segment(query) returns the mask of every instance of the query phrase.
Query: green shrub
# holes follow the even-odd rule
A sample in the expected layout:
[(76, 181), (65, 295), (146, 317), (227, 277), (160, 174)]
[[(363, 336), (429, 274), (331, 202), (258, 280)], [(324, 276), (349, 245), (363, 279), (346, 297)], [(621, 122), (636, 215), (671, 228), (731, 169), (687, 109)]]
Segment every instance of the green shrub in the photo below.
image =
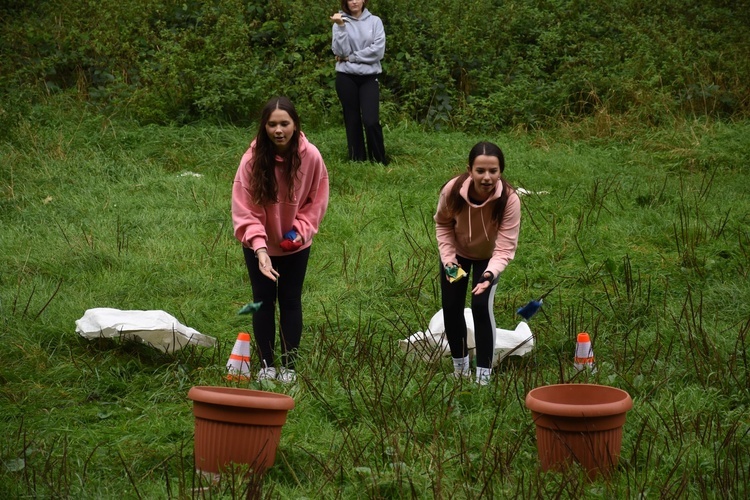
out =
[[(750, 61), (750, 14), (737, 3), (718, 1), (686, 5), (681, 0), (589, 2), (574, 0), (482, 0), (429, 2), (424, 0), (373, 0), (368, 7), (383, 19), (388, 37), (382, 82), (384, 121), (412, 120), (430, 128), (499, 129), (516, 126), (543, 126), (553, 120), (578, 120), (600, 114), (625, 115), (648, 124), (659, 123), (676, 114), (722, 118), (746, 117), (750, 108)], [(143, 122), (167, 123), (210, 119), (242, 123), (251, 119), (261, 103), (274, 93), (290, 96), (313, 124), (339, 124), (341, 119), (335, 90), (329, 16), (337, 9), (337, 2), (322, 3), (309, 0), (241, 0), (179, 1), (51, 0), (37, 4), (7, 3), (0, 31), (0, 62), (10, 83), (44, 92), (74, 92), (78, 98), (113, 112), (129, 113)]]

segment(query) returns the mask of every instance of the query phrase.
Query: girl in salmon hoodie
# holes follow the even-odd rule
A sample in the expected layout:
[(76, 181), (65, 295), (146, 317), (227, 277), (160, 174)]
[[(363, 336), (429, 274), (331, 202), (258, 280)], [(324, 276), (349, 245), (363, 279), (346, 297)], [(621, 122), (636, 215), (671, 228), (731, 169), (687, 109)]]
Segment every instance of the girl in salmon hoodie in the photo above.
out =
[(487, 386), (491, 376), (496, 330), (493, 306), (495, 292), (500, 274), (514, 257), (518, 240), (520, 224), (520, 200), (513, 187), (501, 178), (505, 165), (503, 152), (496, 144), (481, 141), (471, 149), (468, 161), (468, 171), (450, 180), (442, 187), (435, 216), (436, 234), (441, 261), (441, 282), (442, 304), (446, 334), (454, 364), (454, 375), (458, 377), (470, 377), (470, 369), (464, 308), (469, 279), (471, 275), (471, 303), (476, 345), (476, 383)]
[[(269, 101), (263, 108), (258, 132), (242, 158), (233, 183), (232, 200), (232, 214), (235, 236), (241, 243), (251, 283), (254, 302), (262, 302), (260, 309), (253, 314), (253, 331), (261, 365), (257, 380), (277, 379), (286, 384), (296, 381), (295, 354), (300, 344), (302, 328), (301, 294), (312, 242), (327, 209), (329, 194), (328, 172), (320, 153), (301, 131), (299, 117), (293, 105), (287, 98), (277, 97)], [(279, 307), (281, 365), (277, 371), (275, 361), (275, 309), (277, 300)]]

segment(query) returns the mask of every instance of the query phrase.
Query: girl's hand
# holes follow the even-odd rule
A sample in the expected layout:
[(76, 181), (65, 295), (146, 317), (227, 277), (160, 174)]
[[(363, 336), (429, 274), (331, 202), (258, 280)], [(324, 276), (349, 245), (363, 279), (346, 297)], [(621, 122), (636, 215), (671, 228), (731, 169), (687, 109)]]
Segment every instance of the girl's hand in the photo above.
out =
[(494, 279), (494, 277), (492, 273), (488, 271), (483, 274), (482, 278), (472, 290), (472, 295), (479, 295), (485, 292), (491, 285)]
[(256, 257), (258, 261), (259, 269), (261, 273), (270, 279), (275, 282), (279, 276), (279, 273), (274, 269), (273, 269), (271, 260), (265, 248), (263, 248), (256, 251)]
[(302, 235), (298, 233), (293, 229), (284, 234), (284, 239), (280, 242), (280, 246), (284, 252), (290, 252), (299, 249), (303, 244), (303, 240)]
[(447, 279), (449, 283), (453, 283), (467, 276), (466, 272), (461, 268), (461, 266), (454, 263), (449, 263), (445, 265), (444, 270)]
[(343, 26), (345, 22), (340, 12), (337, 12), (330, 17), (330, 20), (334, 23), (340, 26)]

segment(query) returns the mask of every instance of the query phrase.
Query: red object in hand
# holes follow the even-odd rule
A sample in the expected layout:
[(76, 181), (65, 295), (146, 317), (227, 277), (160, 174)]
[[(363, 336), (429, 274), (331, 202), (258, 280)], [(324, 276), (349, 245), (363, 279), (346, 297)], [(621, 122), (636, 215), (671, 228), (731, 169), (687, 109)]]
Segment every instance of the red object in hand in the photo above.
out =
[(299, 242), (288, 239), (284, 239), (280, 244), (280, 247), (286, 252), (290, 252), (298, 249), (302, 246), (302, 242), (300, 240)]

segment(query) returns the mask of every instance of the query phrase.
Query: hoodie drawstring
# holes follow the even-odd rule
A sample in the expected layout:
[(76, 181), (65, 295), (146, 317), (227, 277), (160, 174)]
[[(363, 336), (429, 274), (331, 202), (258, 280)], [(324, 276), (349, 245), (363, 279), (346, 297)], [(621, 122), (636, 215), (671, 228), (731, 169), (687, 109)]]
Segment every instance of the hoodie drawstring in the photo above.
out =
[(482, 210), (480, 210), (480, 215), (484, 233), (486, 240), (488, 241), (490, 240), (488, 235), (483, 215), (484, 211)]
[(469, 241), (472, 241), (472, 233), (471, 214), (471, 203), (468, 203), (468, 219), (469, 237)]

